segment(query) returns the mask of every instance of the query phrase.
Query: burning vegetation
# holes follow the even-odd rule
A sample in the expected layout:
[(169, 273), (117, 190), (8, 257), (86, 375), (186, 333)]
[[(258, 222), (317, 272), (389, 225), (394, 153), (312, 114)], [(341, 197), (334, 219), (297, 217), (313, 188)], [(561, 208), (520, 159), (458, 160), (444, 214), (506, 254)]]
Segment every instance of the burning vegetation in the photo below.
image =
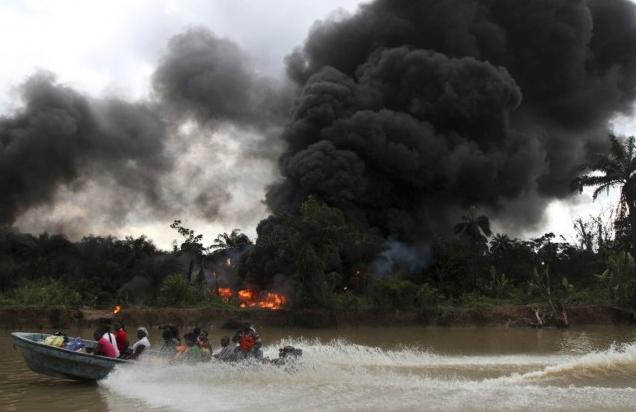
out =
[(252, 307), (258, 307), (272, 309), (282, 309), (287, 302), (287, 298), (285, 296), (267, 291), (259, 292), (253, 290), (247, 289), (240, 290), (235, 293), (229, 288), (218, 288), (217, 294), (227, 303), (230, 304), (235, 297), (239, 307), (243, 308)]

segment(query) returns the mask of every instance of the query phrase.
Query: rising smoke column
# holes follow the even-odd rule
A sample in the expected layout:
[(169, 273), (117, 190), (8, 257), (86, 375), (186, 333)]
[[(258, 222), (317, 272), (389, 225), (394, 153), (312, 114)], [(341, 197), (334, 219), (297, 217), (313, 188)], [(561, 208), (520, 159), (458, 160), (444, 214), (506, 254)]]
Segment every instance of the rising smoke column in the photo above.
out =
[(231, 40), (219, 37), (205, 27), (195, 27), (171, 38), (168, 45), (167, 51), (153, 75), (152, 81), (155, 94), (176, 116), (175, 121), (183, 121), (183, 117), (190, 118), (214, 128), (229, 124), (242, 128), (250, 128), (265, 132), (269, 127), (278, 126), (288, 111), (290, 102), (282, 86), (267, 78), (259, 76), (252, 67), (249, 57)]
[[(163, 138), (165, 128), (154, 110), (147, 105), (130, 103), (114, 99), (91, 99), (56, 82), (54, 76), (48, 73), (38, 73), (27, 80), (19, 89), (25, 106), (9, 116), (0, 118), (0, 192), (4, 195), (0, 207), (0, 225), (12, 224), (18, 215), (30, 208), (52, 202), (58, 189), (63, 186), (72, 191), (79, 191), (92, 177), (106, 176), (125, 191), (127, 189), (151, 203), (157, 201), (158, 191), (156, 176), (170, 169), (171, 163), (164, 154)], [(113, 207), (129, 208), (130, 204), (114, 202)], [(120, 211), (113, 210), (112, 215), (116, 216)]]
[(625, 0), (500, 0), (480, 1), (458, 0), (380, 0), (362, 6), (355, 15), (316, 23), (303, 46), (288, 57), (288, 74), (302, 89), (294, 107), (293, 116), (283, 135), (287, 149), (278, 160), (283, 179), (269, 188), (266, 202), (275, 214), (296, 210), (310, 193), (341, 210), (360, 228), (379, 230), (382, 234), (408, 242), (427, 239), (435, 232), (447, 232), (463, 210), (475, 204), (491, 218), (530, 226), (539, 221), (549, 200), (568, 197), (570, 183), (589, 154), (603, 149), (607, 141), (608, 123), (614, 114), (630, 112), (636, 86), (636, 13), (633, 4)]
[[(277, 136), (288, 115), (292, 97), (290, 85), (259, 75), (248, 55), (229, 39), (219, 37), (206, 27), (193, 27), (171, 38), (166, 51), (152, 77), (154, 96), (161, 104), (162, 112), (169, 126), (178, 137), (175, 141), (177, 149), (175, 156), (184, 159), (183, 163), (192, 165), (185, 183), (187, 190), (199, 192), (184, 211), (190, 216), (194, 213), (209, 221), (217, 219), (256, 223), (262, 216), (262, 210), (253, 207), (254, 199), (273, 178), (276, 172), (275, 160), (281, 151)], [(192, 132), (184, 135), (177, 130), (184, 125), (192, 126)]]
[(195, 27), (172, 37), (152, 76), (151, 100), (130, 102), (114, 98), (91, 97), (57, 82), (53, 74), (38, 72), (17, 88), (22, 105), (19, 109), (0, 118), (0, 191), (4, 194), (0, 207), (0, 225), (31, 225), (43, 230), (61, 232), (75, 239), (87, 235), (87, 230), (113, 231), (130, 224), (131, 220), (160, 221), (168, 222), (184, 216), (197, 220), (223, 220), (255, 223), (262, 218), (262, 211), (243, 199), (255, 196), (272, 178), (280, 147), (267, 138), (278, 133), (291, 104), (290, 92), (281, 83), (259, 76), (252, 68), (249, 57), (231, 40), (218, 37), (207, 28)]

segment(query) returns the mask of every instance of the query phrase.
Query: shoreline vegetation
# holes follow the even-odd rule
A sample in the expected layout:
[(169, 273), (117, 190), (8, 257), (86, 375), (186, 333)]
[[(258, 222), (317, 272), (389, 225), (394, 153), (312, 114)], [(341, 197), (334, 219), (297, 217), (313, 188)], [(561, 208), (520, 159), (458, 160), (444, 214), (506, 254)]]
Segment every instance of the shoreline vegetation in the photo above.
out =
[(96, 321), (112, 321), (111, 308), (122, 304), (122, 313), (116, 315), (128, 325), (157, 326), (171, 324), (182, 327), (198, 324), (209, 329), (229, 327), (241, 318), (266, 327), (330, 328), (383, 325), (542, 327), (566, 328), (580, 324), (597, 324), (633, 321), (636, 304), (636, 264), (629, 239), (597, 238), (601, 221), (579, 222), (583, 243), (573, 245), (551, 233), (525, 241), (502, 234), (491, 235), (487, 219), (471, 206), (452, 236), (437, 236), (425, 245), (410, 246), (404, 243), (390, 241), (374, 233), (362, 232), (347, 223), (341, 212), (311, 197), (301, 205), (299, 214), (280, 217), (254, 242), (237, 229), (218, 236), (214, 244), (205, 247), (200, 234), (182, 226), (178, 219), (171, 226), (185, 238), (180, 245), (176, 240), (172, 252), (158, 250), (144, 235), (137, 239), (92, 236), (73, 243), (63, 235), (32, 235), (0, 230), (0, 309), (5, 307), (4, 328), (60, 328), (90, 326)]
[[(248, 320), (259, 327), (328, 328), (341, 328), (402, 326), (472, 327), (521, 328), (555, 327), (556, 323), (550, 322), (549, 308), (530, 305), (508, 305), (493, 307), (469, 307), (459, 308), (441, 307), (424, 310), (403, 310), (385, 309), (363, 310), (301, 309), (292, 310), (189, 308), (123, 308), (117, 315), (108, 309), (53, 307), (0, 307), (0, 328), (16, 331), (81, 328), (90, 328), (103, 323), (110, 324), (115, 318), (132, 327), (143, 326), (157, 329), (165, 325), (174, 325), (182, 328), (197, 325), (210, 329), (236, 329), (241, 321)], [(588, 325), (625, 325), (636, 324), (636, 313), (631, 309), (608, 305), (567, 306), (568, 327)]]

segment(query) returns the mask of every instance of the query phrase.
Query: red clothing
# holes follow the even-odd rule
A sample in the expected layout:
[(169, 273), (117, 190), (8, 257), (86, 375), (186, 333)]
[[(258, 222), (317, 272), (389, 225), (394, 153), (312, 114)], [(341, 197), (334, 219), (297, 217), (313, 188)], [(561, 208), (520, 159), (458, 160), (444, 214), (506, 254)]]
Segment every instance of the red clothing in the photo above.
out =
[(255, 344), (255, 339), (253, 336), (249, 335), (245, 335), (241, 337), (240, 346), (240, 350), (243, 351), (247, 351), (251, 349)]
[(106, 338), (103, 337), (99, 339), (97, 347), (95, 349), (95, 353), (102, 352), (102, 356), (104, 356), (114, 358), (116, 357), (116, 353), (115, 348)]
[(123, 354), (126, 348), (124, 343), (128, 342), (128, 338), (126, 333), (124, 329), (120, 329), (120, 330), (114, 332), (115, 337), (117, 345), (117, 347), (120, 353)]

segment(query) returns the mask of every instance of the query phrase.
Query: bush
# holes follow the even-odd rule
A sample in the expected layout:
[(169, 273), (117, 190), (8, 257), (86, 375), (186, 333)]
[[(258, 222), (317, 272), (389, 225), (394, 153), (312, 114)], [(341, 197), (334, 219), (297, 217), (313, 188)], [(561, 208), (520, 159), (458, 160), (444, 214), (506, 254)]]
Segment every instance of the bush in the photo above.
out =
[(371, 308), (371, 304), (368, 299), (364, 296), (360, 296), (352, 292), (347, 292), (343, 293), (337, 293), (333, 294), (332, 299), (332, 308), (337, 309), (343, 310), (350, 309), (362, 310)]
[(427, 283), (425, 283), (418, 288), (416, 297), (420, 308), (424, 309), (425, 308), (437, 306), (440, 302), (444, 300), (444, 296), (440, 295), (439, 291), (436, 288), (432, 287)]
[(636, 308), (636, 279), (631, 278), (626, 281), (624, 286), (625, 290), (625, 296), (624, 301), (619, 303), (626, 305), (632, 308)]
[(378, 307), (383, 308), (405, 309), (414, 307), (418, 290), (417, 286), (413, 282), (409, 281), (392, 279), (377, 279), (371, 285), (371, 295), (373, 304)]
[(492, 298), (475, 292), (471, 293), (465, 293), (458, 297), (455, 303), (456, 306), (460, 307), (483, 308), (492, 308), (504, 304), (504, 301), (497, 299)]
[(157, 300), (156, 305), (160, 307), (192, 307), (200, 305), (203, 298), (198, 287), (195, 285), (190, 283), (181, 275), (170, 275), (162, 283)]
[(79, 292), (63, 281), (46, 278), (29, 282), (13, 290), (8, 296), (8, 300), (17, 305), (34, 305), (45, 306), (72, 305), (81, 300), (81, 296)]

